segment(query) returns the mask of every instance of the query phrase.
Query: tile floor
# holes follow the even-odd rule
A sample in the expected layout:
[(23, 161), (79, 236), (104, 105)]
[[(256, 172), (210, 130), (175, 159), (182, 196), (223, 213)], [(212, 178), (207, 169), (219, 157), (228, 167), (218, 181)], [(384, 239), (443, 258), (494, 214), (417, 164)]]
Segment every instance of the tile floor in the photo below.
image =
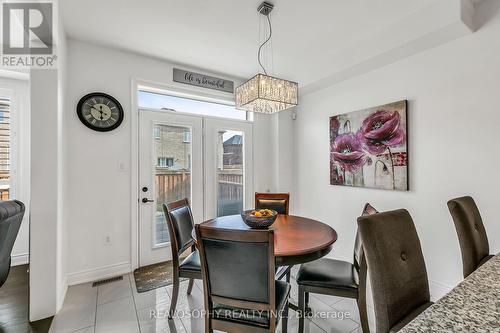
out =
[[(170, 304), (171, 286), (144, 293), (137, 293), (133, 275), (124, 275), (123, 280), (93, 288), (90, 283), (69, 287), (62, 310), (54, 318), (50, 331), (54, 333), (67, 333), (72, 332), (85, 333), (120, 332), (118, 333), (137, 332), (145, 333), (154, 332), (181, 332), (204, 333), (204, 320), (198, 316), (196, 311), (191, 312), (192, 316), (180, 316), (169, 322), (166, 317)], [(354, 300), (318, 295), (311, 295), (310, 305), (318, 315), (311, 319), (306, 319), (305, 332), (314, 333), (361, 332), (356, 304)], [(182, 283), (177, 308), (179, 314), (185, 313), (191, 309), (203, 310), (202, 281), (197, 281), (191, 295), (186, 295), (187, 281)], [(288, 332), (298, 332), (298, 319), (294, 316), (295, 312), (291, 310), (288, 326)], [(297, 294), (296, 284), (292, 281), (292, 298), (296, 298)]]

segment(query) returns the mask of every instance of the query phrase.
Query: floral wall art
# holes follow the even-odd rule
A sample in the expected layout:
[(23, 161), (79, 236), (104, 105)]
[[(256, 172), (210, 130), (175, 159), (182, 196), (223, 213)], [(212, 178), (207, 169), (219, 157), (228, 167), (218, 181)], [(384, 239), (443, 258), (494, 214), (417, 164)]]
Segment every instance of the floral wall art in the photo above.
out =
[(334, 116), (330, 118), (330, 185), (337, 185), (376, 188), (380, 189), (399, 190), (403, 191), (408, 190), (408, 162), (407, 139), (407, 101), (405, 100), (371, 108)]

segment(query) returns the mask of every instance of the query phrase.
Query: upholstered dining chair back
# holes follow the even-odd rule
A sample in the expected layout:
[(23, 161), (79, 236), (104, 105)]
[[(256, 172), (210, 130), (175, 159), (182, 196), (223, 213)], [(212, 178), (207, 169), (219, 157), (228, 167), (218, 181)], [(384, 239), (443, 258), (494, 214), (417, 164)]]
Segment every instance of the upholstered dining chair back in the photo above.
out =
[(276, 308), (275, 289), (275, 281), (274, 234), (272, 230), (222, 230), (196, 225), (196, 233), (204, 281), (205, 309), (212, 314), (214, 305), (219, 308), (234, 308), (265, 311)]
[(369, 271), (375, 309), (377, 332), (386, 332), (416, 309), (430, 301), (427, 273), (419, 239), (412, 219), (407, 210), (398, 210), (363, 216), (358, 218), (358, 224)]
[(194, 226), (192, 212), (187, 198), (163, 205), (164, 211), (171, 240), (172, 253), (174, 256), (181, 254), (190, 247), (194, 245), (194, 241), (192, 238), (192, 233)]
[[(364, 254), (363, 246), (358, 228), (356, 235), (354, 247), (354, 259), (353, 261), (354, 265), (359, 277), (360, 270), (366, 266), (366, 262)], [(370, 203), (366, 203), (363, 210), (362, 215), (363, 216), (379, 213)]]
[(458, 237), (462, 255), (463, 269), (464, 278), (473, 272), (489, 255), (489, 246), (487, 236), (479, 210), (474, 201), (470, 196), (466, 196), (450, 200), (447, 204), (453, 219), (455, 227)]
[(207, 267), (209, 294), (232, 299), (237, 299), (269, 304), (271, 299), (270, 284), (274, 285), (274, 261), (269, 259), (274, 258), (274, 241), (273, 232), (265, 230), (233, 231), (216, 230), (204, 227), (199, 227), (201, 243), (200, 249), (202, 266)]
[(25, 210), (24, 204), (19, 201), (16, 200), (12, 201), (1, 201), (0, 204), (0, 287), (4, 284), (7, 279), (10, 270), (11, 262), (11, 253), (17, 236), (22, 222)]
[(255, 192), (255, 209), (269, 209), (277, 211), (280, 214), (284, 214), (288, 215), (289, 211), (289, 193), (259, 193)]

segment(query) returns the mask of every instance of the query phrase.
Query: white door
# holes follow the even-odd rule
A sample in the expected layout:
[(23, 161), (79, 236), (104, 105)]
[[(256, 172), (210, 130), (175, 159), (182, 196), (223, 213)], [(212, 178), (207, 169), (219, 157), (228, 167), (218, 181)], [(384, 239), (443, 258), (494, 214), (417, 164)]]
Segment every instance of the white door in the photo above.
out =
[(253, 204), (253, 180), (252, 123), (212, 118), (204, 118), (204, 127), (205, 165), (204, 169), (205, 183), (205, 220), (220, 216), (239, 214), (242, 210), (251, 209)]
[(203, 131), (201, 117), (177, 114), (162, 111), (140, 110), (139, 125), (139, 188), (140, 223), (139, 234), (139, 265), (143, 266), (171, 259), (170, 238), (163, 211), (163, 204), (175, 201), (184, 198), (188, 198), (192, 208), (194, 220), (197, 224), (203, 220), (203, 169), (202, 165), (203, 147), (202, 143)]

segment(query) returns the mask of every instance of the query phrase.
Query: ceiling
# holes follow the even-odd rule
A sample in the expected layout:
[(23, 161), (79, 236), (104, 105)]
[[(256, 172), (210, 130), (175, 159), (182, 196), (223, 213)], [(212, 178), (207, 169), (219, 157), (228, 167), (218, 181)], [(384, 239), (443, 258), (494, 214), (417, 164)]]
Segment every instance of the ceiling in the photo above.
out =
[[(241, 78), (247, 78), (255, 74), (258, 68), (256, 57), (259, 38), (259, 23), (266, 27), (255, 10), (261, 0), (185, 0), (181, 1), (165, 0), (63, 0), (63, 20), (67, 35), (72, 38), (142, 54)], [(445, 0), (317, 0), (313, 1), (299, 0), (271, 0), (275, 6), (271, 16), (273, 23), (273, 58), (266, 57), (271, 74), (299, 82), (303, 86), (314, 83), (350, 65), (349, 61), (359, 55), (360, 51), (376, 54), (381, 52), (380, 45), (398, 36), (405, 27), (405, 20)], [(451, 3), (458, 0), (446, 0)]]

